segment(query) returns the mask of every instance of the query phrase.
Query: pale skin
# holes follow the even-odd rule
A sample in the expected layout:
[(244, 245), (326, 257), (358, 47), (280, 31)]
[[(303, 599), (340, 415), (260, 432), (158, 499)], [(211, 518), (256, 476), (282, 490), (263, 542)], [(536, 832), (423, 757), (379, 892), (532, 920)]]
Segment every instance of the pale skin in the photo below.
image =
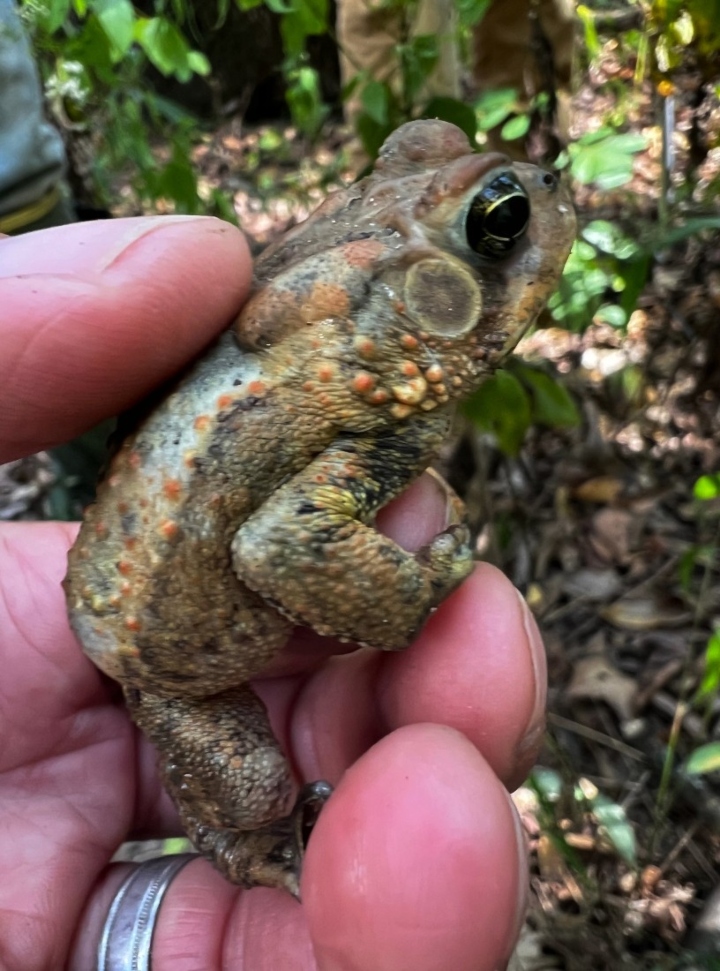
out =
[[(535, 758), (542, 734), (545, 684), (544, 655), (535, 623), (511, 584), (489, 565), (484, 565), (440, 608), (411, 649), (398, 655), (364, 651), (329, 657), (339, 647), (301, 633), (291, 643), (282, 666), (254, 685), (269, 708), (274, 727), (301, 781), (326, 778), (338, 787), (312, 834), (301, 879), (302, 905), (278, 890), (240, 891), (198, 859), (176, 877), (163, 903), (153, 947), (153, 970), (352, 971), (493, 971), (506, 965), (521, 923), (527, 875), (521, 836), (507, 792), (521, 782)], [(0, 860), (0, 966), (7, 971), (87, 970), (112, 894), (130, 865), (107, 865), (117, 845), (128, 838), (180, 835), (177, 818), (157, 779), (153, 753), (123, 709), (120, 691), (85, 658), (69, 629), (60, 584), (75, 525), (8, 523), (0, 527)], [(131, 405), (186, 362), (235, 316), (247, 293), (251, 264), (241, 233), (215, 220), (165, 218), (83, 224), (0, 241), (0, 462), (60, 442)], [(408, 548), (415, 548), (443, 528), (444, 507), (432, 479), (423, 479), (383, 515), (382, 528)]]

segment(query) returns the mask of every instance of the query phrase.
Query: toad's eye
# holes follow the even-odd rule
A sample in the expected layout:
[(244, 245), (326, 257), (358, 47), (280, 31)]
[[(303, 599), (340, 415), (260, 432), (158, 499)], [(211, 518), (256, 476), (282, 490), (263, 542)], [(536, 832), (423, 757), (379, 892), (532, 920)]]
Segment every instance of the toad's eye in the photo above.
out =
[(509, 252), (526, 231), (530, 217), (530, 202), (526, 191), (514, 174), (507, 172), (498, 175), (473, 198), (466, 219), (466, 230), (468, 245), (481, 256), (498, 259)]

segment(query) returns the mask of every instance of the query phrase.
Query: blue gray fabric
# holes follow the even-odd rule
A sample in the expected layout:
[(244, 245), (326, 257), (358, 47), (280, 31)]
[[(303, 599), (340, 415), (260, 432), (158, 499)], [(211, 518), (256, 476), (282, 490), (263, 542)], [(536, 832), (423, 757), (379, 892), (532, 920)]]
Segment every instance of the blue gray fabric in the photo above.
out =
[(0, 216), (15, 211), (38, 200), (62, 179), (65, 169), (65, 151), (60, 134), (44, 119), (42, 93), (38, 74), (29, 42), (16, 11), (14, 0), (0, 0)]

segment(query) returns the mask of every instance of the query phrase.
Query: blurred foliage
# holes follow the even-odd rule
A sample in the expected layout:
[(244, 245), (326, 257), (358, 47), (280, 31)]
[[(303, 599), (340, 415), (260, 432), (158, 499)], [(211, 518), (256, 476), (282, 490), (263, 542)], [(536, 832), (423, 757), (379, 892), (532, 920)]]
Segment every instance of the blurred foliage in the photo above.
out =
[[(307, 42), (310, 37), (326, 34), (331, 30), (328, 0), (235, 0), (239, 9), (246, 11), (264, 4), (271, 12), (280, 18), (280, 27), (285, 57), (282, 70), (286, 85), (286, 99), (294, 122), (300, 131), (309, 136), (316, 135), (328, 114), (328, 106), (323, 103), (318, 72), (307, 62)], [(226, 15), (230, 0), (220, 0), (221, 18)]]
[[(425, 93), (428, 80), (438, 62), (440, 51), (440, 39), (436, 34), (413, 34), (413, 26), (417, 18), (419, 0), (383, 0), (380, 9), (385, 9), (397, 25), (397, 38), (387, 79), (374, 78), (366, 72), (360, 72), (343, 91), (343, 99), (358, 98), (362, 108), (355, 122), (358, 136), (368, 156), (374, 158), (386, 137), (401, 124), (414, 118), (440, 118), (458, 125), (473, 141), (478, 130), (476, 114), (472, 107), (456, 99), (448, 97), (428, 97)], [(489, 0), (456, 0), (457, 29), (460, 33), (467, 32), (480, 21), (489, 4)]]
[(604, 126), (597, 130), (586, 134), (569, 146), (570, 173), (578, 182), (584, 185), (595, 184), (599, 189), (608, 190), (626, 185), (632, 177), (634, 156), (648, 147), (645, 138), (641, 135), (630, 133), (619, 133), (609, 126)]
[[(52, 109), (67, 133), (75, 137), (100, 133), (90, 175), (97, 205), (110, 205), (112, 177), (121, 170), (129, 173), (130, 187), (139, 205), (155, 206), (162, 200), (171, 200), (177, 213), (195, 213), (222, 208), (220, 199), (202, 199), (190, 157), (196, 121), (185, 111), (155, 93), (146, 78), (146, 67), (151, 64), (162, 74), (187, 82), (194, 74), (207, 75), (211, 67), (203, 54), (189, 46), (176, 15), (183, 5), (175, 2), (172, 14), (164, 11), (166, 4), (156, 0), (157, 16), (144, 16), (127, 0), (21, 0), (20, 10), (37, 50)], [(153, 140), (163, 141), (167, 147), (161, 161), (153, 150)]]
[[(195, 26), (189, 0), (153, 0), (151, 17), (129, 0), (19, 0), (41, 58), (49, 100), (69, 131), (95, 133), (96, 153), (91, 173), (98, 204), (110, 205), (113, 178), (122, 171), (139, 208), (155, 207), (182, 213), (212, 212), (234, 220), (232, 205), (218, 190), (200, 189), (191, 157), (199, 123), (187, 112), (156, 93), (147, 81), (148, 65), (181, 82), (210, 74), (208, 59), (189, 42)], [(393, 61), (382, 79), (361, 72), (341, 94), (362, 105), (356, 121), (357, 136), (371, 159), (389, 133), (411, 118), (438, 117), (460, 126), (472, 142), (482, 144), (489, 131), (513, 142), (526, 138), (536, 118), (549, 110), (547, 92), (528, 100), (512, 87), (485, 91), (470, 104), (450, 97), (427, 97), (428, 80), (438, 62), (440, 37), (412, 33), (419, 0), (379, 0), (398, 26)], [(649, 274), (655, 252), (693, 233), (720, 228), (719, 217), (694, 216), (652, 235), (647, 229), (598, 218), (584, 227), (571, 253), (558, 290), (548, 305), (551, 319), (558, 325), (579, 332), (595, 320), (623, 329), (630, 317)], [(506, 371), (491, 378), (468, 405), (468, 412), (481, 428), (494, 434), (502, 451), (514, 456), (533, 423), (565, 428), (578, 422), (576, 407), (562, 385), (548, 374), (510, 360)], [(263, 5), (278, 19), (284, 55), (280, 69), (293, 122), (307, 138), (317, 135), (330, 110), (322, 101), (320, 80), (306, 53), (310, 37), (332, 33), (329, 0), (216, 0), (218, 31), (234, 5), (244, 12)], [(720, 0), (638, 0), (646, 29), (628, 28), (616, 43), (635, 64), (635, 82), (643, 81), (650, 67), (666, 72), (682, 64), (689, 50), (710, 58), (720, 45)], [(632, 178), (635, 157), (647, 148), (645, 137), (629, 131), (627, 81), (622, 82), (601, 125), (572, 143), (556, 162), (577, 183), (598, 194), (622, 192)], [(473, 31), (480, 24), (491, 0), (455, 0), (455, 38), (467, 56)], [(602, 57), (604, 41), (597, 24), (600, 3), (578, 5), (584, 40), (582, 56), (590, 68)], [(273, 149), (280, 156), (287, 146), (279, 136)]]
[(720, 0), (639, 0), (645, 13), (648, 30), (651, 39), (656, 69), (662, 75), (668, 74), (686, 62), (690, 51), (699, 56), (699, 62), (717, 55), (720, 48)]
[(549, 302), (549, 309), (555, 321), (570, 330), (582, 330), (593, 319), (621, 328), (626, 324), (646, 281), (652, 255), (632, 239), (617, 224), (604, 220), (594, 220), (583, 229), (571, 252), (558, 289)]
[(513, 456), (518, 454), (529, 428), (535, 424), (554, 428), (573, 427), (579, 424), (579, 412), (570, 394), (561, 382), (541, 368), (527, 363), (516, 357), (510, 357), (504, 368), (487, 379), (463, 407), (466, 415), (482, 429), (494, 435), (500, 448), (505, 454)]
[(547, 834), (569, 868), (579, 876), (586, 876), (586, 867), (566, 840), (568, 816), (579, 828), (589, 816), (596, 826), (598, 835), (610, 845), (618, 857), (631, 867), (636, 867), (638, 860), (636, 835), (623, 806), (606, 796), (589, 780), (583, 778), (567, 783), (556, 770), (538, 766), (531, 773), (529, 784), (536, 796), (540, 805), (539, 818), (543, 832)]

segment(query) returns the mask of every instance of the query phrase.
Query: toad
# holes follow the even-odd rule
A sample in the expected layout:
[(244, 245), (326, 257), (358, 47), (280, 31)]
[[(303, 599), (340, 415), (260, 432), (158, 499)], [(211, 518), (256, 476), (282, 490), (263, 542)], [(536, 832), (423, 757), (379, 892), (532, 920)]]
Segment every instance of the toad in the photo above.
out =
[(70, 554), (66, 589), (72, 626), (90, 659), (123, 687), (132, 717), (157, 748), (164, 782), (195, 845), (235, 884), (284, 887), (297, 896), (304, 842), (330, 787), (320, 782), (302, 790), (293, 807), (294, 777), (272, 733), (264, 706), (247, 684), (282, 650), (294, 625), (383, 650), (401, 650), (411, 642), (429, 615), (472, 570), (473, 556), (460, 505), (448, 527), (417, 552), (409, 553), (374, 528), (375, 514), (427, 468), (447, 434), (456, 405), (502, 362), (553, 293), (574, 237), (575, 221), (569, 196), (553, 174), (494, 154), (474, 154), (461, 130), (443, 121), (417, 121), (404, 125), (386, 140), (371, 176), (329, 197), (312, 216), (265, 251), (257, 261), (252, 296), (236, 321), (147, 412), (117, 451)]

